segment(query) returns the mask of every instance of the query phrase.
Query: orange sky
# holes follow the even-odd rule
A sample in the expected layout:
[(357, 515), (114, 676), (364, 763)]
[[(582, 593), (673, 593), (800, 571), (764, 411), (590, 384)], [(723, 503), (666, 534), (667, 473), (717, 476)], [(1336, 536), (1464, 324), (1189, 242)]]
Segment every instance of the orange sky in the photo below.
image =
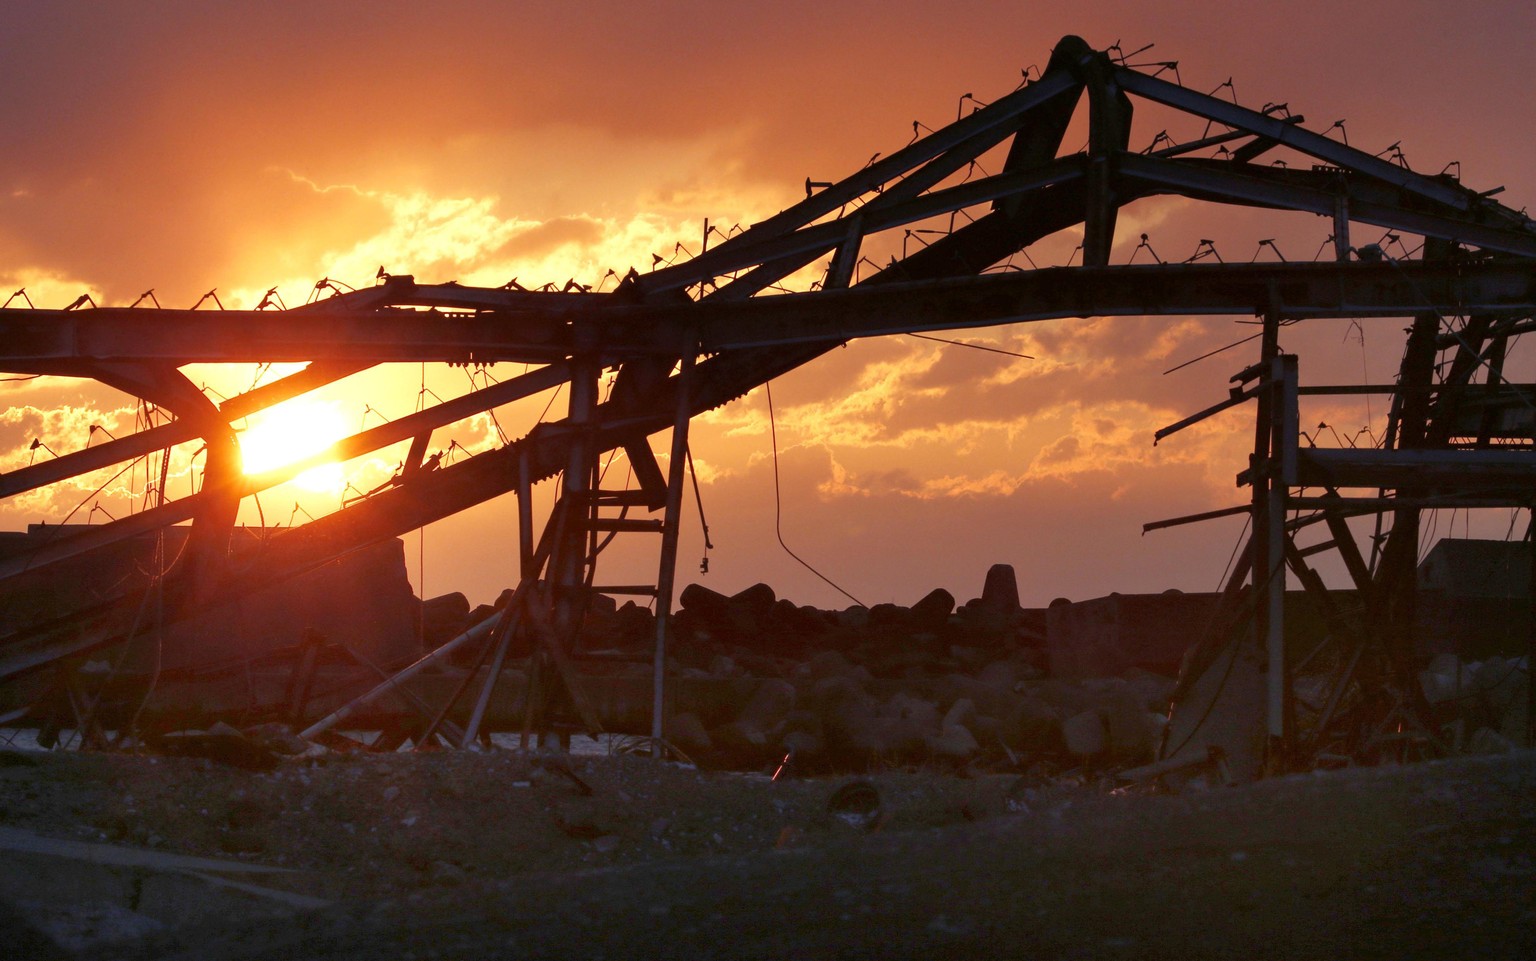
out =
[[(755, 222), (802, 197), (804, 179), (834, 180), (909, 141), (914, 119), (934, 128), (954, 119), (966, 92), (985, 102), (1010, 90), (1068, 32), (1128, 51), (1156, 43), (1140, 60), (1178, 60), (1185, 84), (1209, 91), (1229, 78), (1244, 105), (1284, 101), (1318, 131), (1343, 118), (1350, 142), (1373, 152), (1397, 142), (1414, 169), (1433, 173), (1458, 160), (1464, 181), (1518, 209), (1536, 198), (1536, 104), (1528, 62), (1536, 15), (1525, 3), (1221, 3), (927, 4), (890, 0), (877, 4), (780, 3), (752, 11), (705, 3), (547, 5), (344, 3), (143, 6), (54, 3), (11, 12), (1, 40), (0, 285), (56, 308), (89, 291), (98, 303), (128, 303), (150, 287), (163, 305), (187, 307), (214, 286), (227, 306), (251, 307), (274, 284), (289, 304), (302, 303), (322, 275), (365, 286), (378, 266), (428, 282), (593, 282), (698, 244), (704, 218), (722, 227)], [(1035, 356), (1031, 362), (900, 337), (852, 344), (775, 383), (785, 540), (862, 601), (911, 603), (935, 585), (973, 597), (990, 563), (1013, 563), (1026, 604), (1128, 591), (1215, 588), (1242, 520), (1140, 536), (1142, 522), (1240, 502), (1233, 480), (1250, 444), (1248, 413), (1238, 412), (1152, 448), (1152, 430), (1222, 397), (1227, 376), (1252, 358), (1242, 348), (1166, 377), (1163, 370), (1250, 332), (1234, 322), (1159, 318), (1059, 322), (975, 332), (966, 338)], [(730, 592), (762, 579), (798, 602), (847, 603), (778, 549), (766, 401), (762, 391), (696, 422), (693, 442), (715, 547), (706, 584)], [(1324, 221), (1161, 200), (1126, 208), (1113, 261), (1125, 262), (1143, 231), (1163, 259), (1183, 260), (1207, 237), (1227, 260), (1248, 260), (1272, 236), (1290, 259), (1311, 259), (1330, 229)], [(131, 431), (133, 400), (74, 381), (0, 383), (0, 471), (28, 462), (34, 436), (60, 452), (86, 444), (90, 424)], [(485, 601), (513, 578), (512, 505), (500, 501), (427, 530), (422, 552), (410, 537), (411, 576), (429, 595), (457, 589)], [(1384, 381), (1396, 370), (1401, 322), (1328, 322), (1287, 331), (1307, 382)], [(411, 411), (425, 386), (441, 397), (468, 387), (463, 370), (411, 368), (378, 373), (325, 395), (330, 410), (348, 425)], [(88, 488), (61, 486), (0, 504), (0, 526), (123, 514), (142, 493), (143, 481), (87, 501)], [(285, 487), (262, 499), (268, 523), (335, 508), (338, 496)], [(1381, 425), (1380, 407), (1306, 412), (1345, 435)], [(495, 427), (485, 417), (435, 436), (475, 450), (496, 442)], [(249, 367), (194, 375), (223, 393), (250, 386), (260, 372)], [(347, 474), (363, 489), (387, 476), (399, 452), (384, 452)], [(544, 405), (544, 397), (497, 415), (507, 433), (524, 433)], [(685, 584), (702, 551), (694, 517), (686, 524), (679, 575)], [(1071, 239), (1030, 249), (1041, 267), (1068, 257)], [(1139, 112), (1131, 146), (1144, 147), (1161, 125)], [(613, 559), (620, 569), (655, 562), (640, 550)], [(173, 495), (195, 483), (177, 462)]]

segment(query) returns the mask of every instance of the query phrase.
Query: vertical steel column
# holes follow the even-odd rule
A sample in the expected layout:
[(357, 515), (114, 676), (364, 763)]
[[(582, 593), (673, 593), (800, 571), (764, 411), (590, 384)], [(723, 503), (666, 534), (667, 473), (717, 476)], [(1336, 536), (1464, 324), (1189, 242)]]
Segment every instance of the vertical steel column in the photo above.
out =
[(592, 428), (596, 408), (600, 367), (591, 356), (572, 358), (570, 386), (569, 418), (573, 431), (557, 512), (564, 512), (564, 517), (551, 517), (551, 523), (560, 523), (551, 570), (554, 593), (554, 626), (559, 644), (572, 635), (584, 608), (585, 567), (591, 507), (591, 483), (595, 465), (595, 455)]
[(1349, 204), (1347, 185), (1343, 182), (1341, 173), (1334, 200), (1334, 209), (1333, 213), (1335, 257), (1338, 262), (1349, 262), (1351, 250)]
[(1268, 310), (1264, 317), (1253, 465), (1252, 470), (1254, 525), (1253, 583), (1255, 590), (1255, 637), (1266, 652), (1267, 724), (1270, 746), (1269, 763), (1272, 770), (1284, 764), (1287, 694), (1284, 635), (1285, 570), (1284, 551), (1285, 490), (1280, 475), (1284, 423), (1295, 419), (1285, 415), (1286, 402), (1282, 392), (1284, 364), (1278, 349), (1278, 315)]
[(656, 640), (653, 669), (652, 755), (658, 758), (662, 756), (661, 740), (664, 734), (666, 637), (670, 627), (684, 477), (688, 448), (688, 433), (691, 419), (689, 391), (696, 350), (691, 341), (682, 357), (677, 382), (677, 395), (668, 469), (667, 499), (665, 504), (656, 596)]
[(1266, 639), (1269, 677), (1268, 720), (1270, 737), (1277, 739), (1282, 763), (1289, 763), (1293, 745), (1293, 707), (1285, 630), (1285, 604), (1287, 584), (1285, 550), (1287, 537), (1285, 525), (1289, 487), (1296, 482), (1299, 421), (1297, 357), (1278, 353), (1269, 360), (1272, 398), (1270, 453), (1269, 470), (1265, 481), (1267, 489), (1271, 578), (1268, 590), (1268, 635)]
[(533, 528), (531, 471), (528, 452), (525, 448), (518, 456), (518, 479), (517, 484), (519, 551), (519, 579), (535, 576), (537, 572), (533, 567)]

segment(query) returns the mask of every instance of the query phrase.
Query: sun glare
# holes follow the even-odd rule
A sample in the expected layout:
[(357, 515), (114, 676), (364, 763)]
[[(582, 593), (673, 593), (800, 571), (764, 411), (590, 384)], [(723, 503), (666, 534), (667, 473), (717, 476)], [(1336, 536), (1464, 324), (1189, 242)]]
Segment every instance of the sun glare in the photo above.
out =
[[(239, 433), (244, 473), (257, 474), (282, 467), (321, 451), (349, 432), (346, 421), (333, 404), (314, 401), (295, 401), (251, 417), (248, 426)], [(340, 464), (330, 463), (313, 467), (294, 478), (293, 483), (310, 491), (333, 493), (339, 491), (345, 482)]]

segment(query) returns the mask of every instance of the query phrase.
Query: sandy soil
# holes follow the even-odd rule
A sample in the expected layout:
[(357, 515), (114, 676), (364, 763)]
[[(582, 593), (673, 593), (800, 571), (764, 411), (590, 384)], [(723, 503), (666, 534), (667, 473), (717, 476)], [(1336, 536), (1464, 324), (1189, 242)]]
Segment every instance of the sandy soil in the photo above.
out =
[[(1158, 796), (1119, 793), (1075, 781), (891, 771), (866, 776), (880, 807), (866, 818), (829, 812), (829, 799), (854, 778), (769, 780), (766, 776), (706, 773), (632, 757), (538, 761), (498, 751), (490, 754), (351, 755), (292, 761), (260, 774), (191, 759), (12, 753), (0, 758), (0, 832), (46, 845), (73, 841), (143, 857), (130, 866), (86, 863), (76, 854), (5, 853), (0, 899), (33, 932), (36, 957), (213, 959), (627, 957), (734, 958), (1035, 957), (1053, 958), (1536, 957), (1536, 753), (1283, 778), (1241, 787)], [(171, 866), (181, 854), (293, 869), (293, 873), (249, 875)], [(215, 885), (221, 878), (253, 886), (244, 891)]]

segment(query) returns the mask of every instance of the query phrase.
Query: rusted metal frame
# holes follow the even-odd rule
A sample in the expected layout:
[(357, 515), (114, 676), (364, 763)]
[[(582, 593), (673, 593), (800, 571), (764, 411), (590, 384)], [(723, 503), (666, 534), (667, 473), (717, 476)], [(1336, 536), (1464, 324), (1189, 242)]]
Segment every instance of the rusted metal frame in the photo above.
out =
[[(454, 707), (458, 704), (480, 670), (485, 666), (493, 651), (503, 651), (506, 638), (505, 609), (496, 615), (497, 625), (492, 631), (488, 643), (482, 645), (473, 662), (424, 728), (420, 729), (415, 748), (418, 751), (425, 750)], [(475, 735), (465, 726), (458, 747), (463, 750), (473, 742)]]
[(1528, 302), (1536, 306), (1536, 266), (1525, 264), (1456, 269), (1441, 265), (1328, 263), (1115, 266), (1107, 268), (1061, 268), (873, 285), (868, 280), (849, 290), (764, 297), (738, 303), (697, 304), (702, 349), (710, 351), (798, 343), (829, 342), (894, 333), (977, 327), (1078, 316), (1231, 315), (1261, 310), (1276, 292), (1283, 298), (1285, 318), (1400, 316), (1424, 309), (1425, 301), (1453, 309), (1457, 301), (1474, 300), (1482, 310), (1523, 310)]
[[(191, 517), (193, 525), (182, 554), (177, 563), (179, 577), (193, 596), (206, 594), (221, 576), (228, 559), (229, 539), (239, 507), (238, 481), (241, 470), (240, 452), (232, 430), (205, 394), (173, 365), (155, 362), (94, 362), (83, 365), (81, 371), (103, 383), (153, 402), (190, 422), (203, 438), (206, 446), (202, 494)], [(165, 505), (164, 482), (169, 461), (163, 459), (157, 506)], [(25, 564), (36, 552), (12, 560)], [(157, 606), (162, 578), (156, 577)]]
[[(1077, 91), (1071, 96), (1061, 96), (1038, 106), (1014, 133), (1002, 170), (1004, 174), (1046, 167), (1055, 161), (1061, 153), (1064, 139), (1081, 98), (1081, 92)], [(1015, 194), (994, 201), (993, 209), (1016, 223), (1034, 221), (1040, 198)]]
[(1288, 763), (1293, 749), (1291, 693), (1285, 639), (1284, 613), (1285, 591), (1286, 497), (1295, 472), (1296, 380), (1295, 358), (1280, 354), (1278, 343), (1280, 317), (1272, 310), (1264, 316), (1255, 433), (1254, 459), (1251, 469), (1254, 514), (1253, 581), (1256, 594), (1256, 634), (1267, 654), (1266, 712), (1271, 764), (1283, 770)]
[(1334, 176), (1335, 184), (1332, 192), (1333, 204), (1332, 216), (1333, 226), (1332, 237), (1336, 262), (1349, 262), (1352, 249), (1350, 225), (1351, 221), (1351, 200), (1346, 177), (1342, 171)]
[(1233, 388), (1228, 398), (1177, 422), (1159, 429), (1154, 433), (1154, 445), (1169, 436), (1219, 413), (1245, 402), (1255, 396), (1260, 388), (1255, 387), (1245, 390)]
[(490, 666), (469, 720), (459, 740), (459, 747), (466, 750), (479, 735), (480, 727), (493, 692), (501, 677), (501, 673), (512, 638), (518, 633), (529, 605), (541, 572), (548, 561), (558, 535), (557, 517), (551, 517), (537, 550), (522, 567), (519, 583), (496, 619), (496, 623), (476, 662), (444, 705), (426, 735), (432, 732), (464, 694), (479, 670), (489, 658)]
[(1084, 266), (1107, 266), (1112, 248), (1119, 204), (1116, 188), (1120, 158), (1127, 153), (1131, 126), (1132, 106), (1130, 101), (1114, 82), (1107, 58), (1096, 57), (1085, 66), (1084, 77), (1089, 106), (1089, 157), (1082, 251)]
[[(1078, 53), (1055, 54), (1046, 78), (1027, 89), (1043, 96), (1016, 117), (1012, 126), (993, 124), (922, 161), (923, 165), (860, 206), (856, 214), (864, 218), (860, 231), (867, 234), (991, 200), (995, 202), (1047, 184), (1036, 182), (1042, 172), (1051, 179), (1064, 164), (1080, 170), (1079, 158), (1056, 158), (1055, 154), (1081, 90), (1080, 82), (1066, 82)], [(775, 217), (678, 268), (698, 269), (701, 258), (719, 257), (722, 251), (735, 251), (735, 267), (716, 263), (708, 277), (697, 276), (695, 282), (758, 264), (708, 297), (739, 299), (752, 295), (807, 264), (841, 240), (846, 245), (846, 218), (814, 226), (770, 227)], [(1011, 134), (1015, 137), (1002, 174), (940, 190), (932, 188)], [(1007, 97), (951, 127), (970, 123), (982, 113), (1003, 106)], [(835, 208), (827, 207), (803, 222), (807, 225)], [(655, 288), (654, 273), (644, 281), (647, 290)], [(787, 246), (796, 248), (777, 256), (770, 251)], [(824, 198), (842, 185), (836, 185), (818, 197)], [(1018, 202), (1013, 202), (1010, 216), (1017, 214)], [(845, 267), (851, 272), (854, 256)]]
[(300, 737), (311, 740), (370, 704), (381, 696), (400, 687), (428, 667), (443, 662), (454, 652), (468, 644), (483, 640), (496, 625), (493, 619), (487, 618), (408, 666), (388, 676), (380, 683), (314, 723), (299, 733)]
[[(1036, 168), (1006, 172), (916, 196), (895, 188), (861, 207), (851, 216), (765, 239), (743, 255), (752, 257), (751, 263), (759, 264), (707, 295), (702, 300), (739, 300), (749, 297), (849, 240), (850, 220), (859, 217), (858, 233), (863, 236), (965, 208), (1071, 182), (1085, 176), (1084, 158), (1074, 156), (1056, 159)], [(968, 163), (965, 157), (946, 168), (933, 170), (932, 179), (941, 179)], [(922, 185), (914, 181), (910, 186), (915, 188)]]
[(822, 285), (823, 289), (844, 289), (850, 285), (857, 265), (861, 244), (865, 234), (864, 219), (861, 211), (857, 211), (838, 222), (845, 227), (844, 237), (835, 249)]
[[(386, 521), (386, 515), (400, 513), (401, 500), (386, 493), (372, 501), (347, 508), (333, 523), (323, 518), (320, 526), (293, 545), (315, 543), (319, 551), (306, 546), (296, 552), (285, 552), (295, 563), (291, 570), (300, 570), (350, 549), (347, 545), (357, 543), (357, 534), (345, 533), (345, 528), (367, 528), (369, 541), (398, 532), (392, 529), (402, 522), (406, 530), (458, 510), (463, 506), (505, 491), (509, 486), (504, 479), (490, 480), (504, 473), (501, 463), (527, 449), (521, 446), (509, 455), (499, 452), (477, 455), (473, 464), (456, 465), (414, 482), (425, 483), (437, 492), (431, 505), (412, 498), (410, 513), (419, 514), (427, 510), (435, 516), (428, 518), (412, 517)], [(725, 402), (767, 377), (804, 362), (824, 350), (826, 346), (814, 345), (804, 350), (793, 352), (775, 350), (767, 354), (754, 354), (712, 358), (700, 370), (712, 369), (712, 375), (704, 375), (701, 381), (701, 402), (695, 405), (700, 410)], [(61, 643), (42, 638), (34, 643), (8, 648), (6, 675), (46, 663), (67, 651), (84, 650), (108, 641), (102, 637)], [(1512, 279), (1528, 284), (1529, 268), (1523, 265), (1480, 268), (1494, 277), (1482, 276), (1482, 294), (1486, 297), (1495, 287), (1494, 278), (1507, 287)], [(145, 531), (171, 521), (172, 512), (184, 519), (190, 506), (183, 500), (127, 520), (144, 525)], [(1429, 289), (1435, 285), (1427, 278), (1444, 267), (1404, 265), (1400, 272), (1418, 289)], [(1324, 265), (1338, 272), (1334, 280), (1347, 276), (1372, 277), (1369, 265)], [(1127, 268), (1116, 268), (1111, 272), (1062, 272), (1048, 279), (1083, 282), (1077, 278), (1118, 274)], [(1006, 277), (980, 278), (986, 281), (1013, 281), (1019, 274)], [(1377, 270), (1376, 281), (1399, 272)], [(544, 476), (553, 469), (542, 465), (538, 476)], [(1056, 315), (1087, 312), (1081, 308)], [(338, 534), (337, 548), (328, 546)], [(111, 617), (104, 621), (98, 619), (92, 623), (108, 624)], [(666, 426), (663, 418), (653, 430)], [(1256, 287), (1268, 286), (1261, 277)], [(289, 540), (301, 531), (295, 531), (283, 540)], [(1355, 275), (1344, 271), (1360, 271)], [(471, 477), (483, 478), (472, 482)]]
[(1289, 500), (1293, 509), (1337, 512), (1340, 517), (1370, 516), (1394, 509), (1416, 508), (1421, 510), (1523, 508), (1536, 499), (1528, 484), (1517, 490), (1513, 488), (1503, 495), (1476, 496), (1450, 493), (1425, 496), (1342, 497), (1293, 495)]
[[(1504, 382), (1503, 370), (1509, 342), (1514, 330), (1520, 326), (1519, 318), (1509, 317), (1497, 324), (1491, 335), (1489, 345), (1484, 356), (1488, 369), (1486, 383), (1491, 385)], [(1477, 442), (1479, 446), (1486, 446), (1491, 440), (1495, 412), (1491, 408), (1485, 411), (1479, 427)], [(1536, 691), (1536, 681), (1531, 685)], [(1531, 662), (1536, 665), (1536, 658)], [(1536, 624), (1535, 617), (1532, 624)]]
[(562, 363), (548, 365), (399, 418), (347, 437), (314, 454), (267, 472), (247, 476), (244, 483), (244, 493), (248, 494), (275, 486), (295, 477), (312, 467), (333, 462), (343, 462), (380, 448), (409, 439), (413, 441), (412, 456), (405, 458), (408, 465), (415, 459), (418, 465), (430, 434), (435, 429), (484, 411), (510, 403), (562, 384), (570, 377), (570, 368)]
[(552, 610), (547, 612), (534, 603), (525, 609), (535, 640), (526, 701), (524, 732), (525, 741), (543, 698), (543, 665), (547, 660), (590, 733), (596, 735), (602, 729), (583, 693), (574, 668), (570, 665), (566, 649), (579, 627), (588, 598), (586, 588), (589, 555), (586, 542), (596, 506), (589, 495), (593, 487), (596, 462), (602, 448), (597, 439), (599, 408), (597, 397), (599, 366), (592, 357), (572, 357), (567, 423), (571, 429), (566, 439), (562, 491), (546, 527), (552, 545), (548, 563)]
[[(564, 364), (554, 364), (359, 433), (332, 445), (323, 452), (262, 474), (245, 476), (234, 483), (240, 496), (252, 494), (289, 480), (310, 467), (336, 460), (345, 460), (496, 406), (510, 402), (562, 383), (568, 377)], [(215, 486), (205, 484), (202, 492), (82, 531), (59, 537), (27, 553), (0, 560), (0, 580), (185, 520), (204, 515), (218, 502)]]
[[(534, 580), (525, 578), (518, 586), (501, 615), (503, 622), (493, 634), (495, 642), (486, 678), (477, 697), (459, 745), (461, 749), (468, 749), (479, 735), (481, 726), (493, 693), (499, 681), (511, 640), (518, 630)], [(472, 671), (467, 677), (474, 677)]]
[(641, 505), (653, 510), (664, 505), (667, 481), (646, 438), (642, 435), (624, 444), (623, 448), (633, 469), (634, 476), (639, 488), (638, 492), (644, 495)]
[(530, 672), (524, 728), (524, 742), (525, 746), (532, 720), (536, 717), (535, 706), (543, 707), (543, 686), (541, 672), (550, 666), (589, 735), (598, 737), (603, 731), (599, 716), (585, 695), (577, 673), (566, 652), (563, 636), (550, 621), (548, 609), (536, 603), (530, 603), (526, 615), (535, 636), (535, 653), (530, 662)]
[(1244, 514), (1252, 514), (1252, 505), (1239, 505), (1232, 507), (1214, 510), (1147, 523), (1142, 526), (1143, 534), (1158, 530), (1219, 518)]
[[(1321, 610), (1330, 635), (1319, 642), (1313, 650), (1294, 661), (1289, 667), (1292, 676), (1302, 673), (1317, 655), (1336, 641), (1358, 633), (1345, 618), (1318, 574), (1305, 562), (1306, 552), (1298, 547), (1292, 538), (1287, 537), (1285, 545), (1286, 562), (1301, 584), (1307, 596), (1311, 597)], [(1331, 545), (1319, 545), (1331, 549)]]
[(682, 288), (727, 273), (756, 261), (742, 250), (764, 239), (793, 231), (817, 220), (914, 169), (978, 139), (991, 138), (994, 144), (1008, 134), (1008, 126), (1036, 107), (1080, 88), (1079, 82), (1067, 71), (1049, 71), (1047, 76), (902, 149), (773, 216), (750, 227), (745, 232), (684, 263), (655, 271), (639, 279), (639, 290), (647, 296), (661, 290)]
[(1394, 184), (1433, 201), (1467, 212), (1487, 202), (1469, 190), (1428, 177), (1282, 120), (1125, 67), (1114, 67), (1112, 76), (1117, 85), (1127, 92), (1203, 118), (1264, 137), (1302, 153), (1346, 169), (1355, 170)]
[(190, 363), (283, 362), (347, 359), (358, 362), (415, 361), (427, 360), (454, 363), (505, 361), (549, 363), (571, 352), (570, 305), (537, 311), (506, 311), (448, 315), (430, 311), (386, 310), (371, 312), (336, 310), (303, 314), (286, 311), (197, 311), (108, 308), (74, 311), (0, 309), (0, 363), (26, 370), (54, 360), (69, 359), (108, 362), (130, 360), (182, 365)]
[(1456, 349), (1449, 369), (1440, 381), (1441, 390), (1436, 395), (1428, 417), (1429, 423), (1426, 429), (1426, 444), (1435, 447), (1442, 446), (1449, 442), (1457, 407), (1457, 396), (1444, 391), (1445, 387), (1460, 387), (1468, 384), (1472, 376), (1484, 362), (1483, 348), (1494, 321), (1493, 317), (1484, 313), (1470, 315), (1464, 329), (1454, 334)]
[(599, 455), (593, 431), (597, 421), (599, 366), (590, 358), (572, 358), (567, 423), (572, 431), (566, 452), (566, 461), (561, 484), (560, 501), (567, 513), (582, 512), (582, 523), (567, 523), (557, 535), (550, 562), (550, 576), (556, 608), (553, 624), (562, 642), (574, 632), (586, 603), (585, 593), (587, 545), (591, 516), (596, 509), (589, 496)]
[(519, 568), (520, 577), (536, 576), (537, 569), (534, 565), (533, 539), (532, 496), (532, 480), (529, 462), (528, 452), (525, 448), (520, 450), (517, 459), (516, 495), (518, 506)]
[[(1369, 604), (1374, 587), (1374, 582), (1370, 571), (1343, 514), (1335, 508), (1325, 507), (1322, 512), (1331, 537), (1362, 600)], [(1330, 490), (1323, 496), (1332, 503), (1342, 500), (1336, 491)]]
[(1240, 172), (1127, 152), (1116, 156), (1120, 176), (1156, 184), (1166, 190), (1204, 200), (1310, 212), (1335, 217), (1335, 240), (1347, 255), (1349, 248), (1347, 231), (1341, 236), (1338, 221), (1342, 215), (1344, 225), (1352, 221), (1470, 244), (1479, 247), (1525, 257), (1536, 256), (1536, 238), (1528, 231), (1513, 227), (1500, 227), (1457, 217), (1454, 209), (1445, 214), (1352, 198), (1343, 184), (1332, 190), (1286, 182), (1267, 176), (1264, 168), (1249, 168)]
[[(1426, 715), (1429, 709), (1410, 662), (1416, 601), (1416, 573), (1420, 515), (1418, 507), (1393, 510), (1392, 526), (1375, 572), (1373, 623), (1382, 625), (1381, 635), (1394, 676), (1415, 710)], [(1437, 313), (1425, 312), (1415, 316), (1400, 365), (1399, 382), (1407, 384), (1433, 384), (1441, 318)], [(1400, 395), (1394, 453), (1423, 456), (1428, 437), (1432, 407), (1429, 393), (1417, 391)], [(1436, 244), (1426, 246), (1425, 258), (1448, 256), (1448, 245)], [(1459, 457), (1483, 457), (1488, 452), (1460, 453)], [(1393, 484), (1402, 495), (1404, 485)]]
[[(1221, 146), (1234, 141), (1256, 136), (1248, 131), (1233, 130), (1224, 133), (1208, 136), (1192, 141), (1174, 144), (1164, 148), (1141, 151), (1142, 155), (1163, 158), (1176, 158), (1195, 151)], [(1255, 138), (1260, 140), (1265, 138)]]
[(675, 414), (670, 445), (668, 475), (656, 593), (656, 633), (653, 660), (652, 735), (652, 756), (661, 760), (666, 714), (666, 660), (667, 636), (672, 627), (672, 604), (676, 573), (676, 564), (681, 521), (681, 507), (688, 452), (688, 437), (691, 420), (690, 391), (697, 351), (689, 350), (681, 356), (677, 385)]
[(599, 305), (612, 299), (612, 292), (599, 293), (576, 289), (564, 290), (529, 290), (510, 285), (493, 288), (463, 286), (455, 282), (436, 284), (417, 284), (409, 274), (390, 277), (379, 286), (351, 292), (292, 309), (288, 312), (314, 312), (344, 310), (364, 313), (386, 310), (391, 308), (460, 311), (526, 311), (541, 312)]
[[(6, 497), (194, 440), (200, 436), (194, 420), (176, 420), (91, 447), (66, 453), (54, 459), (40, 462), (0, 475), (0, 497)], [(333, 363), (312, 365), (278, 380), (226, 400), (218, 406), (218, 412), (226, 421), (234, 420), (365, 369), (367, 365)], [(59, 376), (79, 376), (60, 372)]]
[[(1101, 268), (1056, 268), (980, 276), (956, 276), (954, 268), (919, 275), (944, 279), (914, 280), (911, 264), (899, 264), (847, 290), (755, 298), (737, 303), (707, 297), (704, 302), (667, 306), (617, 306), (571, 319), (570, 326), (590, 336), (612, 354), (679, 352), (684, 326), (697, 323), (705, 350), (764, 344), (763, 340), (723, 336), (729, 329), (768, 321), (806, 330), (795, 337), (830, 340), (881, 333), (968, 326), (971, 314), (981, 323), (1091, 315), (1178, 313), (1244, 314), (1266, 307), (1269, 287), (1278, 285), (1287, 319), (1327, 316), (1399, 316), (1428, 308), (1506, 313), (1536, 312), (1536, 266), (1529, 261), (1443, 264), (1417, 262), (1374, 264), (1307, 263), (1142, 265)], [(967, 274), (983, 269), (1043, 232), (1032, 224), (1014, 224), (994, 212), (960, 230), (955, 244), (939, 242), (907, 259), (931, 265), (937, 258), (985, 246), (985, 262), (978, 268), (964, 255)], [(412, 360), (433, 359), (468, 345), (505, 341), (500, 319), (489, 315), (465, 320), (445, 333), (424, 320), (415, 323)], [(179, 350), (194, 360), (209, 333), (201, 317), (174, 318), (136, 341), (143, 357)], [(356, 355), (353, 344), (334, 338), (310, 344), (316, 357), (329, 361)], [(244, 344), (231, 360), (261, 359), (258, 345)], [(95, 323), (78, 310), (69, 315), (77, 326)], [(838, 323), (840, 314), (864, 315), (860, 324)], [(419, 350), (441, 336), (453, 343)], [(256, 322), (277, 321), (268, 311)], [(895, 283), (912, 284), (897, 294)], [(1079, 212), (1063, 222), (1078, 223)]]
[[(418, 715), (424, 726), (433, 724), (435, 716), (430, 706), (413, 692), (397, 683), (400, 675), (391, 673), (346, 645), (342, 645), (342, 649), (357, 663), (379, 676), (387, 690), (395, 694), (400, 701)], [(462, 737), (462, 731), (455, 725), (445, 719), (441, 719), (439, 723), (446, 735), (453, 741)], [(429, 737), (424, 733), (418, 733), (418, 743), (426, 741)], [(309, 737), (307, 733), (301, 736)]]
[(1308, 448), (1299, 451), (1300, 479), (1305, 486), (1401, 488), (1400, 493), (1447, 485), (1466, 487), (1497, 485), (1517, 485), (1530, 483), (1536, 476), (1536, 453), (1528, 449), (1484, 448), (1480, 449), (1370, 448)]

